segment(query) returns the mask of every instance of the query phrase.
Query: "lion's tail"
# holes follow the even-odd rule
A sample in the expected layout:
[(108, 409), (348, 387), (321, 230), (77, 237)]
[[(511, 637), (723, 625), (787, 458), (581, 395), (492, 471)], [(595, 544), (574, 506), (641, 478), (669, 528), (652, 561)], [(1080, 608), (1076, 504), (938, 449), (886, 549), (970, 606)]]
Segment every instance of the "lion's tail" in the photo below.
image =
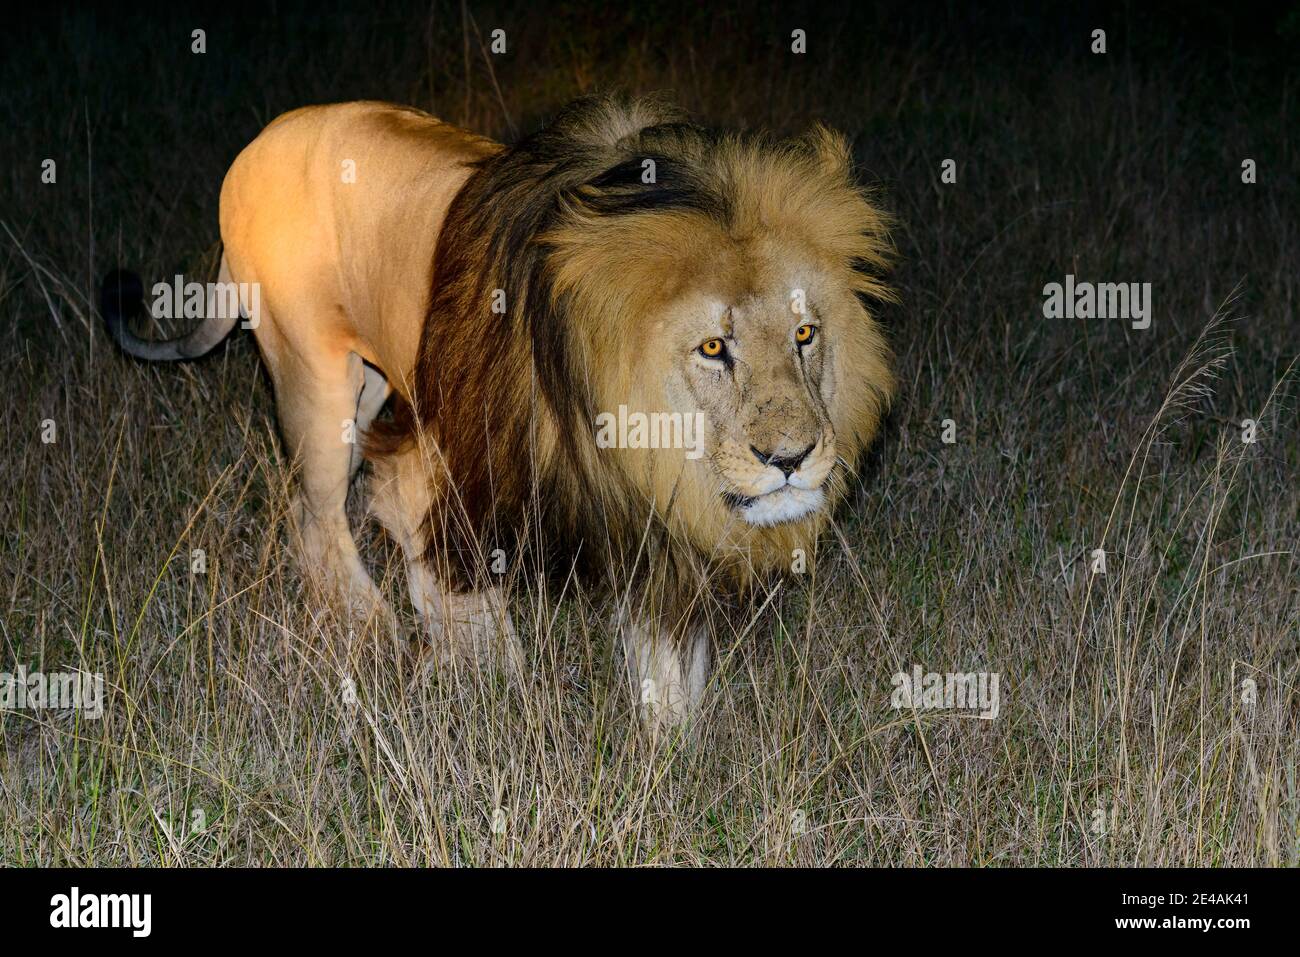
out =
[(217, 284), (209, 289), (204, 321), (186, 335), (168, 340), (153, 341), (140, 338), (130, 331), (127, 322), (139, 313), (144, 302), (144, 288), (141, 278), (133, 272), (119, 269), (108, 273), (102, 281), (100, 293), (100, 309), (111, 337), (122, 350), (131, 356), (152, 361), (172, 361), (194, 359), (206, 354), (225, 339), (241, 318), (239, 299), (229, 296), (234, 288), (226, 261), (223, 255)]

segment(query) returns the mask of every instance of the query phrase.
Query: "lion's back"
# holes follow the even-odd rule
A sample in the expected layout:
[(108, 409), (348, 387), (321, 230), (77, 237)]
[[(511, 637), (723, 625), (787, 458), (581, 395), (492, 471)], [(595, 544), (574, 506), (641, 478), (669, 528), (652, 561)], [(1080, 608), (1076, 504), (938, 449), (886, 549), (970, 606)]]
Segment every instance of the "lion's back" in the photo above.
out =
[(417, 109), (370, 101), (298, 108), (275, 119), (240, 153), (223, 181), (220, 206), (221, 234), (231, 272), (238, 282), (259, 282), (274, 319), (276, 302), (314, 302), (331, 310), (341, 306), (346, 335), (360, 353), (400, 379), (412, 364), (423, 318), (434, 248), (447, 209), (470, 173), (473, 163), (501, 148), (492, 141), (439, 120)]

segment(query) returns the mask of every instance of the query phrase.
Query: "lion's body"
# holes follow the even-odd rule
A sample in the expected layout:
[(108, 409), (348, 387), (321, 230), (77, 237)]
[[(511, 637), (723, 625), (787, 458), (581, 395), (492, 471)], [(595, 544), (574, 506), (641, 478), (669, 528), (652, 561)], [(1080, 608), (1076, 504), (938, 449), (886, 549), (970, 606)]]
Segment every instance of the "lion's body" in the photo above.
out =
[(259, 284), (261, 311), (249, 319), (273, 382), (282, 431), (301, 469), (302, 496), (298, 518), (307, 569), (327, 576), (358, 605), (377, 604), (377, 594), (359, 558), (343, 510), (349, 484), (358, 464), (366, 429), (391, 391), (407, 396), (426, 312), (433, 256), (445, 212), (469, 174), (469, 164), (501, 149), (496, 144), (411, 109), (364, 102), (299, 109), (274, 120), (235, 160), (222, 187), (220, 213), (225, 268), (235, 283)]
[[(656, 716), (679, 719), (698, 695), (708, 670), (706, 593), (788, 565), (813, 545), (845, 487), (844, 474), (873, 436), (893, 389), (888, 350), (858, 297), (889, 295), (871, 272), (886, 263), (884, 221), (850, 180), (844, 143), (820, 128), (804, 140), (777, 144), (758, 137), (719, 137), (691, 127), (659, 102), (595, 99), (574, 104), (552, 125), (510, 150), (415, 111), (371, 102), (308, 108), (278, 118), (235, 160), (222, 189), (223, 278), (261, 285), (255, 334), (271, 374), (284, 437), (300, 469), (299, 526), (307, 569), (322, 572), (359, 604), (383, 607), (350, 534), (343, 505), (364, 446), (375, 464), (372, 511), (406, 551), (413, 604), (445, 641), (480, 655), (505, 642), (512, 666), (520, 659), (486, 556), (512, 553), (532, 517), (555, 540), (644, 591), (642, 600), (621, 603), (620, 623), (634, 680)], [(698, 457), (683, 448), (605, 448), (593, 439), (593, 420), (620, 409), (676, 415), (709, 427)], [(397, 393), (394, 422), (371, 426), (389, 392)]]

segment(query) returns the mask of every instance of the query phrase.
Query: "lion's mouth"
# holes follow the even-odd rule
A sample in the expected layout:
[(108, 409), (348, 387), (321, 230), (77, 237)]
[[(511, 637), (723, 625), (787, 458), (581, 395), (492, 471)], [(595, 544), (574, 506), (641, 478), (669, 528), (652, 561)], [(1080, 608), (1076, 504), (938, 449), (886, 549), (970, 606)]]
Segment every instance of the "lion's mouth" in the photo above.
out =
[(731, 492), (724, 493), (722, 497), (725, 504), (747, 523), (762, 527), (772, 527), (801, 519), (821, 508), (826, 498), (821, 487), (813, 489), (799, 489), (787, 484), (775, 490), (758, 496), (746, 496)]

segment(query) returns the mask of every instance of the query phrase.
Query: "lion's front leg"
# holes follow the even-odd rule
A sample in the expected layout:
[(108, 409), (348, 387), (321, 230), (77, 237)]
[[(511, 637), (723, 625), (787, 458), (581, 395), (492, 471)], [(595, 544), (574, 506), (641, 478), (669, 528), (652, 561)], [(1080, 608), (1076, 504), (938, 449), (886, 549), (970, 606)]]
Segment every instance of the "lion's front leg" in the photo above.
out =
[(628, 673), (643, 722), (651, 731), (661, 731), (682, 725), (690, 718), (698, 706), (709, 676), (711, 659), (709, 638), (704, 628), (692, 625), (682, 636), (668, 635), (652, 623), (631, 619), (620, 627)]

